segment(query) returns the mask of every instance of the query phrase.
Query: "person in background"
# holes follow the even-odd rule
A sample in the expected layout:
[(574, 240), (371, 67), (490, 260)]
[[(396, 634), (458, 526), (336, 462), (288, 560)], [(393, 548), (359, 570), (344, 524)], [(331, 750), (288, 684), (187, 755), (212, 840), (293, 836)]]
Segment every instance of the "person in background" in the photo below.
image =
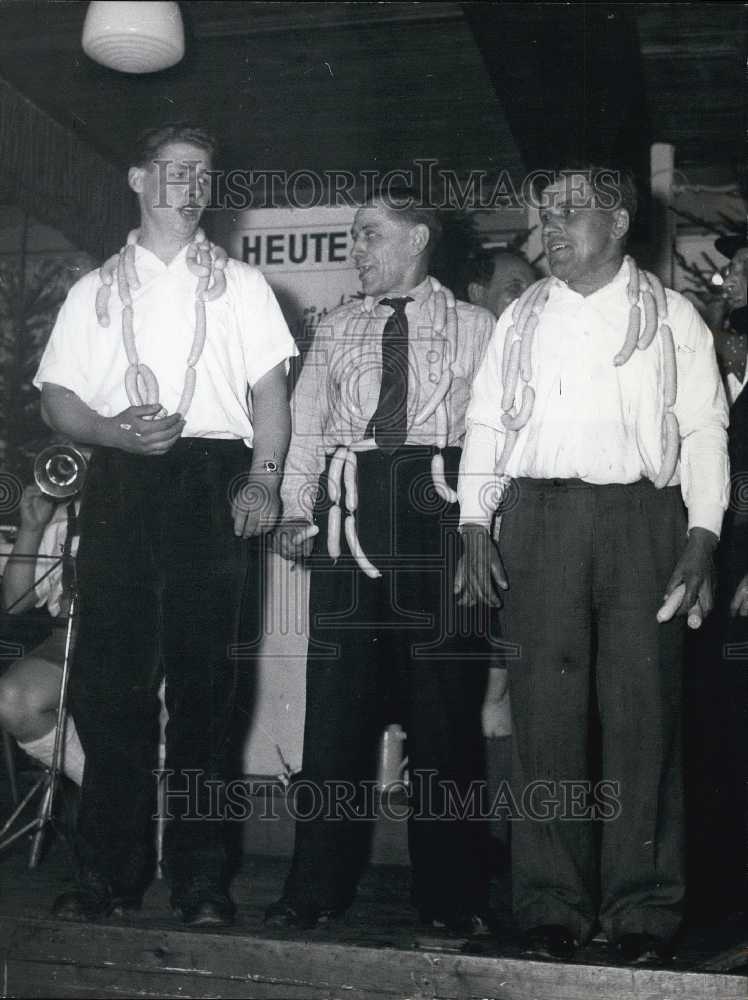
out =
[[(624, 246), (638, 203), (633, 181), (621, 170), (593, 167), (561, 171), (545, 190), (540, 214), (544, 247), (551, 274), (515, 311), (503, 314), (473, 386), (458, 491), (464, 552), (457, 574), (463, 602), (498, 605), (503, 597), (502, 632), (520, 653), (510, 664), (514, 791), (526, 812), (512, 830), (513, 910), (529, 953), (566, 960), (602, 926), (617, 960), (633, 964), (667, 957), (682, 919), (684, 900), (684, 823), (681, 730), (682, 665), (685, 616), (697, 627), (710, 610), (713, 559), (728, 498), (727, 408), (710, 333), (692, 306), (626, 257)], [(603, 787), (590, 784), (599, 763), (588, 759), (593, 691), (601, 730)], [(501, 515), (498, 547), (490, 530), (497, 509)], [(568, 796), (575, 786), (584, 792), (583, 802)], [(598, 847), (596, 819), (602, 819), (602, 843)]]
[(715, 241), (716, 248), (731, 259), (724, 272), (724, 281), (721, 295), (716, 304), (720, 307), (712, 324), (718, 360), (723, 377), (730, 405), (734, 405), (748, 380), (748, 367), (745, 362), (748, 351), (748, 305), (746, 299), (748, 284), (748, 245), (745, 238), (726, 236)]
[(539, 276), (535, 269), (519, 251), (507, 247), (486, 250), (468, 263), (467, 288), (469, 302), (489, 310), (498, 319), (507, 307), (517, 299)]
[[(67, 502), (55, 503), (33, 484), (23, 490), (20, 506), (20, 528), (3, 572), (1, 590), (3, 611), (18, 614), (46, 605), (50, 614), (56, 618), (68, 614), (62, 602), (62, 567), (60, 562), (68, 530)], [(50, 637), (10, 665), (0, 678), (0, 725), (12, 735), (25, 752), (48, 767), (52, 764), (66, 633), (64, 628), (55, 626)], [(79, 787), (83, 781), (84, 755), (73, 719), (68, 714), (61, 760), (61, 771)], [(75, 538), (71, 548), (73, 556), (78, 545)]]
[(232, 259), (206, 239), (199, 222), (209, 198), (215, 143), (211, 135), (188, 123), (173, 123), (145, 133), (134, 152), (126, 179), (138, 202), (140, 224), (118, 254), (74, 285), (61, 309), (33, 383), (41, 390), (42, 415), (53, 429), (94, 448), (82, 503), (78, 573), (80, 625), (71, 672), (70, 706), (87, 757), (76, 834), (77, 884), (57, 899), (52, 912), (65, 919), (92, 920), (139, 906), (154, 867), (152, 820), (155, 804), (160, 682), (164, 677), (167, 712), (164, 865), (174, 911), (188, 926), (227, 925), (234, 920), (223, 826), (211, 788), (225, 780), (229, 764), (237, 665), (230, 654), (244, 587), (259, 597), (261, 558), (246, 543), (271, 531), (280, 509), (279, 489), (290, 429), (286, 379), (289, 358), (298, 353), (269, 285), (257, 269)]

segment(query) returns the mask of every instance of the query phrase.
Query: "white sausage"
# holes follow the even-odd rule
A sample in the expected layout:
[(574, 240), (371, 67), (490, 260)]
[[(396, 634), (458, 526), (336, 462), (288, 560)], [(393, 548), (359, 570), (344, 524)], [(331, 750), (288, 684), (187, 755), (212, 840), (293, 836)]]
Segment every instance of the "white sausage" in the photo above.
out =
[(636, 305), (630, 307), (628, 327), (624, 343), (619, 353), (615, 357), (613, 362), (615, 366), (622, 366), (629, 360), (638, 343), (641, 318), (641, 311), (640, 306)]
[(350, 550), (359, 567), (366, 576), (373, 579), (381, 577), (381, 573), (366, 557), (361, 547), (357, 534), (354, 514), (349, 514), (345, 520), (345, 534), (347, 543)]
[(519, 431), (528, 421), (532, 413), (535, 399), (535, 393), (533, 388), (526, 384), (523, 388), (522, 402), (519, 410), (517, 414), (513, 416), (509, 413), (502, 414), (502, 421), (507, 428), (511, 431)]
[(521, 344), (520, 340), (515, 340), (512, 345), (510, 354), (506, 380), (505, 379), (502, 400), (502, 409), (507, 412), (512, 406), (514, 402), (519, 371)]
[(327, 537), (327, 549), (329, 557), (335, 562), (341, 555), (341, 524), (342, 518), (341, 509), (338, 504), (333, 504), (330, 508), (328, 514)]
[(673, 591), (660, 608), (656, 616), (658, 623), (668, 622), (673, 616), (682, 602), (685, 592), (685, 584), (680, 583)]
[(433, 394), (427, 402), (416, 415), (413, 422), (414, 426), (418, 426), (425, 422), (436, 410), (439, 405), (445, 397), (450, 387), (452, 379), (452, 372), (446, 369), (442, 374)]
[(665, 408), (670, 409), (675, 403), (677, 396), (677, 373), (675, 355), (675, 348), (671, 329), (668, 324), (663, 323), (661, 327), (661, 333), (663, 353), (663, 396)]
[(354, 513), (358, 507), (357, 484), (357, 461), (356, 454), (347, 448), (345, 455), (344, 474), (345, 496), (345, 504), (346, 508), (349, 513)]
[(95, 307), (97, 318), (99, 325), (106, 328), (110, 323), (110, 319), (108, 309), (108, 304), (111, 291), (111, 285), (103, 283), (97, 291), (95, 303)]
[(657, 328), (657, 313), (655, 301), (653, 294), (648, 289), (642, 289), (642, 302), (644, 313), (644, 327), (639, 337), (637, 348), (641, 350), (646, 350), (649, 346), (654, 338)]
[(443, 399), (435, 411), (436, 425), (436, 446), (440, 449), (447, 447), (448, 439), (448, 416), (446, 404)]
[(431, 474), (434, 487), (438, 495), (444, 500), (449, 503), (456, 503), (458, 499), (457, 494), (446, 482), (443, 456), (439, 451), (432, 456), (431, 465)]
[(676, 416), (672, 411), (667, 411), (664, 417), (665, 445), (663, 452), (662, 466), (654, 483), (656, 488), (660, 489), (668, 485), (675, 471), (679, 454), (680, 438), (678, 422)]
[(339, 446), (336, 450), (330, 462), (328, 470), (328, 494), (332, 503), (336, 504), (340, 503), (341, 497), (341, 480), (347, 448), (344, 446)]

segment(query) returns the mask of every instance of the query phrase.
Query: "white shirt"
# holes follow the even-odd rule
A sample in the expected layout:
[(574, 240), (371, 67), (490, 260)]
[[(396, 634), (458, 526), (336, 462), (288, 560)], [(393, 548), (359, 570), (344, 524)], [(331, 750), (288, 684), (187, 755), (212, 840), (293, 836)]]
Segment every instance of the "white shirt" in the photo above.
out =
[[(580, 479), (593, 484), (632, 483), (642, 478), (656, 479), (662, 460), (663, 376), (659, 335), (646, 351), (635, 350), (627, 364), (616, 368), (612, 361), (623, 345), (629, 317), (628, 268), (625, 263), (611, 282), (586, 298), (555, 278), (535, 333), (532, 353), (533, 385), (537, 394), (531, 418), (519, 433), (505, 473), (512, 477)], [(718, 535), (729, 496), (729, 469), (726, 434), (728, 409), (716, 362), (711, 334), (691, 304), (677, 293), (667, 289), (668, 319), (675, 341), (678, 389), (674, 412), (679, 422), (681, 441), (680, 460), (669, 486), (680, 483), (689, 515), (689, 527), (704, 527)], [(494, 470), (504, 444), (501, 399), (503, 345), (512, 314), (512, 305), (501, 316), (473, 387), (458, 488), (462, 521), (490, 525), (496, 498)]]
[[(184, 437), (241, 438), (251, 447), (253, 433), (247, 387), (253, 386), (267, 371), (298, 353), (273, 292), (258, 269), (231, 259), (225, 268), (227, 287), (222, 296), (205, 304), (207, 333), (204, 350), (196, 366), (196, 387), (183, 432)], [(44, 382), (56, 383), (75, 392), (88, 406), (105, 417), (116, 416), (130, 405), (125, 389), (125, 373), (128, 367), (122, 333), (122, 307), (115, 279), (109, 299), (110, 326), (99, 326), (94, 304), (101, 280), (97, 269), (74, 284), (59, 314), (33, 383), (40, 389)], [(185, 374), (195, 330), (195, 295), (198, 278), (185, 266), (186, 247), (167, 265), (154, 254), (138, 245), (134, 262), (141, 287), (132, 291), (135, 342), (140, 362), (150, 367), (158, 380), (161, 403), (170, 414), (176, 411), (183, 389)]]
[[(61, 613), (62, 583), (62, 566), (61, 559), (64, 549), (68, 525), (67, 504), (62, 504), (57, 509), (44, 531), (39, 547), (35, 567), (35, 576), (36, 608), (46, 605), (50, 614), (56, 617)], [(79, 537), (75, 536), (72, 542), (71, 554), (74, 558), (77, 553)], [(76, 501), (76, 510), (80, 506)]]

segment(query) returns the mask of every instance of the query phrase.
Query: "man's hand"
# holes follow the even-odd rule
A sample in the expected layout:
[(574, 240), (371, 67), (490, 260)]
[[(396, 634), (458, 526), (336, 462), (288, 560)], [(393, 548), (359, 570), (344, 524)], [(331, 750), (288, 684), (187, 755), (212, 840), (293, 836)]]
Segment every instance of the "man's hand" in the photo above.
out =
[(501, 607), (502, 601), (496, 589), (508, 590), (508, 582), (498, 549), (492, 540), (488, 529), (478, 524), (464, 524), (462, 528), (463, 553), (459, 560), (455, 577), (454, 592), (458, 598), (457, 605), (472, 606), (481, 602), (493, 607)]
[(281, 522), (271, 539), (272, 549), (283, 558), (294, 563), (310, 556), (314, 545), (314, 538), (319, 530), (317, 526), (308, 521), (301, 519), (289, 519)]
[(280, 491), (281, 476), (276, 473), (257, 472), (251, 471), (232, 485), (236, 488), (231, 499), (231, 505), (235, 536), (245, 539), (267, 535), (273, 530), (279, 517), (281, 508)]
[(35, 485), (28, 485), (24, 488), (20, 504), (20, 527), (22, 531), (42, 533), (51, 520), (55, 510), (56, 504)]
[(713, 554), (718, 542), (717, 536), (707, 529), (695, 527), (690, 530), (687, 545), (672, 574), (665, 591), (663, 605), (657, 617), (659, 622), (669, 621), (674, 615), (688, 615), (688, 625), (693, 628), (698, 628), (713, 608), (713, 585), (714, 575)]
[(179, 413), (157, 419), (152, 419), (163, 409), (157, 404), (140, 406), (132, 406), (108, 420), (112, 433), (111, 446), (130, 453), (145, 455), (161, 455), (169, 451), (180, 437), (186, 422)]
[(736, 589), (730, 605), (730, 616), (748, 617), (748, 573), (741, 580)]

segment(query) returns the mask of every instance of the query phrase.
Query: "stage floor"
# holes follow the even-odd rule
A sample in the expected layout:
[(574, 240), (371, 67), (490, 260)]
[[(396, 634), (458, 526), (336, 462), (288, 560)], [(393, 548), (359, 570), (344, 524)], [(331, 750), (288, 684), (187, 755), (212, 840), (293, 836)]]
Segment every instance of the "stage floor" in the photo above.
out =
[(420, 929), (408, 904), (408, 871), (399, 865), (370, 867), (354, 907), (344, 920), (310, 932), (267, 930), (262, 923), (263, 909), (279, 895), (288, 862), (282, 858), (247, 855), (231, 889), (240, 911), (236, 927), (223, 931), (189, 931), (169, 912), (167, 886), (157, 880), (148, 891), (142, 912), (130, 920), (110, 920), (95, 924), (70, 924), (49, 917), (51, 901), (66, 885), (70, 870), (68, 849), (62, 840), (53, 841), (40, 867), (27, 870), (28, 844), (20, 843), (0, 856), (0, 954), (3, 997), (203, 997), (363, 1000), (370, 997), (429, 998), (494, 998), (504, 1000), (728, 1000), (748, 997), (748, 977), (737, 971), (724, 972), (747, 958), (746, 936), (736, 924), (719, 932), (691, 931), (671, 969), (632, 969), (609, 964), (604, 943), (596, 942), (581, 951), (573, 963), (534, 962), (523, 957), (509, 926), (499, 941), (467, 942)]

